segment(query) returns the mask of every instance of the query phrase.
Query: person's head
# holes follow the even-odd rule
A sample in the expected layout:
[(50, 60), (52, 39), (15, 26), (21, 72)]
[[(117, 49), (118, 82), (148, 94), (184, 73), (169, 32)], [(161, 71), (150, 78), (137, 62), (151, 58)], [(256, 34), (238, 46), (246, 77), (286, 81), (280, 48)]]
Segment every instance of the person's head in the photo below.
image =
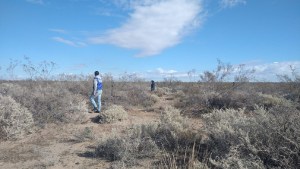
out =
[(96, 71), (94, 72), (95, 76), (99, 75), (99, 71)]

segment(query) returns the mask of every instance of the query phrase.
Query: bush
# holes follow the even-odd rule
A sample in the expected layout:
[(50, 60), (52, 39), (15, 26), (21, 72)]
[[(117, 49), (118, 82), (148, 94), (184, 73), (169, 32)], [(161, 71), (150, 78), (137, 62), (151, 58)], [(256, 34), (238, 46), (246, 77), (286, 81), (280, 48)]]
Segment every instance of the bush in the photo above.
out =
[[(209, 140), (205, 143), (208, 151), (211, 153), (211, 157), (210, 161), (213, 166), (224, 168), (273, 168), (277, 167), (282, 168), (295, 168), (299, 165), (300, 129), (300, 112), (294, 109), (290, 112), (286, 110), (275, 115), (263, 108), (258, 107), (250, 114), (245, 112), (245, 109), (233, 110), (235, 109), (216, 110), (209, 114), (203, 115), (204, 119), (206, 122), (206, 129), (209, 135)], [(289, 116), (284, 115), (288, 112)]]
[[(86, 100), (82, 95), (70, 92), (64, 84), (59, 82), (52, 82), (46, 83), (37, 81), (33, 81), (27, 84), (25, 80), (21, 85), (16, 84), (6, 83), (1, 84), (0, 88), (0, 92), (7, 96), (11, 96), (15, 100), (23, 106), (27, 108), (32, 114), (36, 125), (43, 126), (47, 123), (57, 123), (82, 122), (86, 119), (85, 115), (88, 111)], [(32, 84), (35, 87), (31, 87)]]
[[(181, 116), (179, 110), (167, 105), (159, 123), (148, 124), (148, 125), (135, 126), (127, 130), (127, 131), (124, 137), (114, 135), (103, 141), (98, 145), (95, 151), (96, 156), (103, 157), (112, 161), (117, 161), (120, 163), (115, 163), (115, 167), (122, 165), (126, 167), (138, 164), (137, 159), (157, 157), (159, 162), (157, 166), (160, 167), (167, 165), (169, 169), (171, 164), (162, 163), (166, 160), (165, 157), (170, 157), (172, 156), (178, 159), (178, 167), (186, 167), (191, 165), (191, 160), (186, 159), (192, 156), (196, 143), (200, 143), (202, 138), (201, 131), (196, 131), (192, 129), (187, 119)], [(196, 164), (200, 167), (200, 162)], [(194, 162), (198, 162), (196, 158)], [(182, 162), (186, 160), (186, 163)], [(157, 155), (162, 154), (164, 155)]]
[(135, 106), (151, 107), (152, 106), (157, 102), (157, 98), (154, 97), (143, 90), (138, 88), (134, 88), (130, 90), (129, 90), (127, 94), (128, 105), (129, 104)]
[(271, 94), (266, 94), (258, 93), (259, 98), (258, 103), (259, 101), (259, 105), (264, 106), (266, 108), (270, 108), (276, 106), (281, 106), (286, 105), (284, 106), (292, 107), (292, 102), (282, 97), (270, 95)]
[(128, 131), (124, 137), (122, 137), (115, 135), (112, 136), (106, 140), (102, 141), (97, 147), (95, 151), (95, 155), (99, 157), (103, 157), (109, 160), (114, 161), (119, 161), (118, 165), (114, 164), (117, 169), (119, 165), (123, 165), (126, 169), (128, 166), (132, 166), (138, 164), (137, 159), (154, 157), (158, 154), (159, 150), (154, 141), (148, 137), (144, 137), (143, 133), (147, 133), (148, 127), (144, 126), (136, 126)]
[(5, 139), (3, 140), (10, 139), (19, 138), (32, 131), (33, 124), (34, 122), (32, 116), (32, 114), (24, 107), (23, 107), (13, 99), (11, 97), (7, 96), (2, 96), (0, 93), (0, 139)]
[(2, 94), (4, 96), (11, 96), (16, 102), (21, 103), (24, 99), (24, 94), (27, 93), (27, 88), (18, 84), (8, 83), (2, 83), (0, 86), (0, 94)]
[(109, 107), (108, 108), (108, 109), (103, 112), (99, 115), (100, 117), (100, 121), (98, 122), (103, 123), (111, 123), (124, 120), (127, 119), (128, 115), (128, 114), (124, 109), (122, 106), (117, 105), (113, 105)]
[(84, 130), (77, 132), (74, 136), (74, 137), (73, 141), (78, 142), (82, 142), (90, 140), (93, 140), (94, 138), (94, 134), (91, 128), (87, 127), (85, 127)]
[(160, 97), (161, 97), (165, 95), (171, 94), (171, 90), (173, 90), (167, 87), (160, 87), (158, 88), (157, 86), (157, 90), (156, 88), (155, 93)]

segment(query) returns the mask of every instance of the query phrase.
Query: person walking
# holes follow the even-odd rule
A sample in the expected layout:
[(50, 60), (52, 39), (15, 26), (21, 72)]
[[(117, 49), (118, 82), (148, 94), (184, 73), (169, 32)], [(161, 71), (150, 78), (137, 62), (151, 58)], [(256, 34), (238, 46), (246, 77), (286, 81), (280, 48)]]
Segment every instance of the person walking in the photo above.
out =
[[(101, 103), (102, 87), (102, 80), (99, 74), (99, 71), (95, 71), (94, 74), (95, 76), (93, 82), (93, 91), (90, 97), (91, 104), (92, 104), (94, 109), (93, 109), (95, 113), (100, 113), (101, 109)], [(96, 103), (95, 101), (96, 99)]]
[(154, 91), (155, 89), (155, 84), (154, 80), (151, 80), (151, 91)]

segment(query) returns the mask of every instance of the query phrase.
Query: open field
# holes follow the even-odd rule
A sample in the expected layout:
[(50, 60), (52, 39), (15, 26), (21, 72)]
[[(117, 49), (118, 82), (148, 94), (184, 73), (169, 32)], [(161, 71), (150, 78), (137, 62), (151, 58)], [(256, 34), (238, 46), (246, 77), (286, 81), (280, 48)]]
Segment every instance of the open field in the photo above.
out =
[(184, 168), (188, 169), (197, 168), (299, 168), (300, 164), (300, 84), (295, 82), (287, 83), (223, 83), (219, 82), (203, 83), (188, 83), (173, 81), (158, 82), (156, 91), (150, 93), (150, 83), (142, 81), (133, 81), (115, 82), (108, 78), (104, 78), (104, 88), (102, 98), (103, 109), (100, 114), (92, 113), (88, 98), (91, 91), (92, 85), (89, 80), (79, 81), (0, 81), (0, 168), (6, 169), (13, 168), (35, 169), (70, 168), (77, 169), (91, 168)]

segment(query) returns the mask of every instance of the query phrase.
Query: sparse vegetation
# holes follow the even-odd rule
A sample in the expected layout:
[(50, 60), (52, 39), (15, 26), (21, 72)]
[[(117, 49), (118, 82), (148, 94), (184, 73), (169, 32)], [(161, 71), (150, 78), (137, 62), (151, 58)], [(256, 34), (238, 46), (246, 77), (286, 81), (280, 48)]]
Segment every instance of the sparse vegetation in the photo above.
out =
[(84, 130), (77, 132), (74, 136), (74, 137), (73, 141), (78, 142), (82, 142), (95, 139), (94, 136), (94, 134), (91, 128), (87, 127), (85, 127)]
[[(173, 78), (167, 79), (163, 82), (157, 82), (157, 90), (150, 93), (150, 83), (134, 75), (124, 74), (119, 80), (115, 80), (110, 74), (103, 75), (103, 107), (100, 114), (88, 114), (89, 104), (88, 98), (90, 94), (92, 85), (90, 76), (73, 76), (61, 75), (59, 80), (48, 78), (54, 64), (43, 63), (40, 67), (32, 67), (29, 62), (23, 66), (30, 79), (21, 81), (0, 81), (0, 141), (17, 139), (44, 128), (52, 123), (59, 126), (77, 125), (91, 121), (88, 117), (94, 115), (100, 117), (95, 122), (72, 132), (71, 136), (61, 140), (72, 140), (76, 143), (90, 147), (91, 151), (77, 156), (109, 160), (112, 168), (132, 168), (143, 165), (144, 160), (149, 162), (146, 168), (184, 168), (188, 169), (201, 168), (295, 168), (299, 166), (300, 148), (300, 100), (298, 75), (293, 71), (293, 78), (281, 75), (285, 82), (275, 83), (251, 83), (249, 75), (254, 70), (247, 70), (241, 65), (237, 76), (233, 78), (235, 82), (224, 82), (230, 75), (232, 71), (231, 65), (220, 62), (215, 71), (206, 71), (200, 78), (199, 82), (181, 82)], [(14, 78), (14, 69), (19, 63), (13, 60), (8, 70)], [(101, 137), (93, 130), (92, 125), (105, 129)], [(139, 113), (144, 113), (140, 124), (131, 119)], [(148, 114), (155, 114), (157, 119), (152, 119), (151, 123), (146, 123)], [(112, 125), (118, 129), (106, 137), (102, 136), (111, 133)], [(50, 69), (40, 73), (35, 72), (43, 69)], [(195, 77), (195, 72), (191, 72), (191, 78)]]
[(62, 123), (75, 122), (81, 122), (81, 120), (84, 120), (84, 116), (87, 112), (88, 109), (86, 103), (86, 99), (81, 95), (76, 93), (72, 93), (62, 82), (52, 82), (46, 83), (37, 81), (34, 84), (35, 87), (32, 87), (33, 82), (26, 83), (25, 81), (19, 84), (9, 83), (2, 83), (0, 87), (0, 93), (6, 96), (10, 96), (17, 102), (26, 108), (31, 112), (35, 122), (36, 126), (43, 126), (48, 123), (57, 123), (64, 122)]

